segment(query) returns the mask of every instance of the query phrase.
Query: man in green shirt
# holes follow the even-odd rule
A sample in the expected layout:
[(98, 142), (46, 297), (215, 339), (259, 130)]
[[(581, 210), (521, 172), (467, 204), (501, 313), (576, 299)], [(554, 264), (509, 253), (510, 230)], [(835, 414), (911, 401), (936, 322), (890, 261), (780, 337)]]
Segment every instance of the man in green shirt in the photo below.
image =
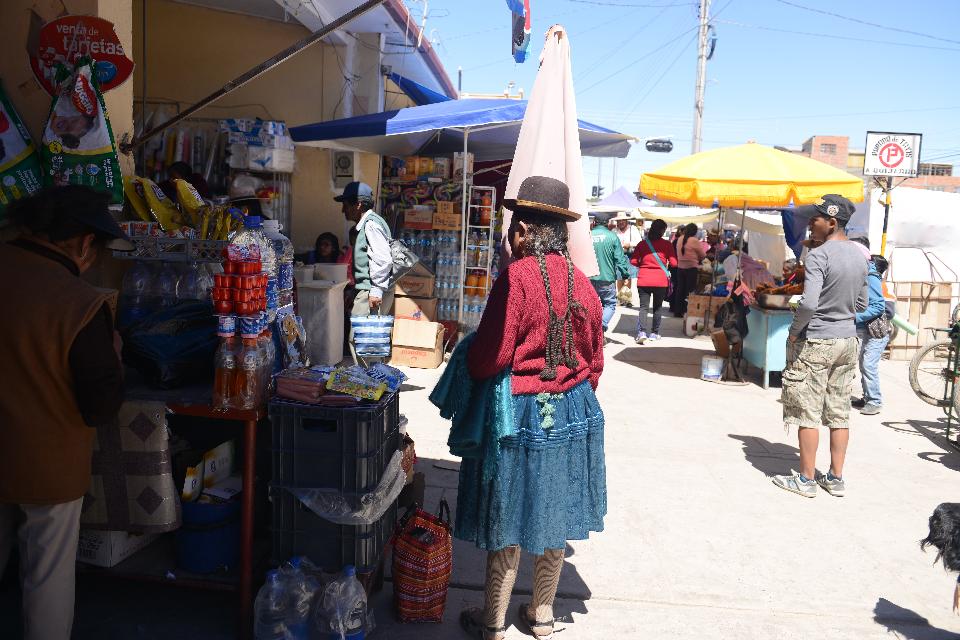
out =
[(598, 213), (590, 213), (592, 240), (599, 268), (599, 274), (591, 278), (591, 282), (599, 297), (603, 307), (602, 323), (605, 332), (615, 313), (617, 304), (617, 281), (629, 277), (629, 265), (619, 239), (617, 235), (607, 227), (608, 214)]

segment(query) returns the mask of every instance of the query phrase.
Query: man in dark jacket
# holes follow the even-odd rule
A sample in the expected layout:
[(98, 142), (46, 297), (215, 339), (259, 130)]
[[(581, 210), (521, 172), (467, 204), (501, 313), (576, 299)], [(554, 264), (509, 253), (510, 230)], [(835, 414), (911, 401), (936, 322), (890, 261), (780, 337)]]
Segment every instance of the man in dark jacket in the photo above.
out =
[(592, 213), (590, 217), (591, 227), (591, 235), (599, 269), (598, 275), (591, 278), (591, 283), (599, 296), (603, 309), (603, 330), (607, 331), (610, 322), (616, 312), (617, 300), (617, 281), (627, 278), (629, 274), (629, 265), (619, 239), (617, 235), (607, 227), (608, 214)]
[(69, 640), (74, 613), (74, 574), (83, 497), (89, 486), (94, 428), (115, 418), (122, 401), (122, 377), (118, 341), (105, 295), (78, 277), (93, 265), (104, 248), (129, 250), (133, 248), (107, 210), (108, 196), (78, 185), (44, 190), (9, 207), (12, 221), (20, 226), (23, 235), (11, 243), (0, 245), (0, 298), (17, 306), (0, 315), (0, 371), (5, 389), (0, 396), (0, 572), (2, 576), (15, 540), (19, 542), (25, 638), (32, 640)]

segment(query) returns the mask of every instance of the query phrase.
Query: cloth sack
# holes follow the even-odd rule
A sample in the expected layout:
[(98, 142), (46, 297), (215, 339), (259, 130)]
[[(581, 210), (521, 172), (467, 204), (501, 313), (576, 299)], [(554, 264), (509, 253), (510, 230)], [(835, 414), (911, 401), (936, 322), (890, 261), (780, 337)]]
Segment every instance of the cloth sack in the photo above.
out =
[(442, 622), (452, 569), (452, 544), (449, 506), (445, 500), (441, 500), (437, 515), (433, 515), (414, 505), (400, 521), (393, 539), (393, 563), (392, 568), (394, 603), (399, 622)]

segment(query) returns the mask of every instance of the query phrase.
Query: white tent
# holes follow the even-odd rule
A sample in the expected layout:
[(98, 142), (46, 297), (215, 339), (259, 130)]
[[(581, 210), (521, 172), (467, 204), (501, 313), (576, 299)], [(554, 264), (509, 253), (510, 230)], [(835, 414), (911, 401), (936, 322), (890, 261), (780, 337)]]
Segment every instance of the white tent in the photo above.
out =
[[(891, 194), (892, 203), (889, 216), (886, 256), (890, 262), (889, 279), (897, 281), (960, 282), (960, 194), (902, 187), (897, 187)], [(860, 206), (848, 226), (849, 233), (868, 232), (873, 252), (880, 253), (884, 212), (882, 189), (872, 189), (867, 206)]]

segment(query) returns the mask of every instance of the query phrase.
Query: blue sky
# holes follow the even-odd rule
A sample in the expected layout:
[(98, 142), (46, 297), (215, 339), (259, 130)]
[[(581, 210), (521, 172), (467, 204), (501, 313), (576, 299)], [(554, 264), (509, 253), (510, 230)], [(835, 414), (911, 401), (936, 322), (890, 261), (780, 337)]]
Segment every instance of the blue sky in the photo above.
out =
[[(922, 159), (960, 164), (960, 90), (956, 76), (960, 61), (960, 1), (938, 0), (713, 0), (710, 12), (718, 39), (715, 54), (708, 63), (704, 126), (704, 150), (751, 141), (795, 147), (814, 134), (851, 136), (851, 148), (862, 148), (867, 129), (924, 133)], [(510, 55), (509, 11), (504, 0), (429, 0), (427, 28), (454, 83), (458, 66), (464, 67), (463, 91), (481, 93), (502, 92), (510, 80), (528, 92), (532, 89), (544, 32), (553, 23), (563, 24), (570, 33), (573, 71), (579, 114), (583, 119), (640, 137), (672, 135), (675, 147), (671, 154), (652, 154), (635, 145), (628, 159), (618, 161), (616, 183), (635, 190), (640, 174), (690, 153), (696, 60), (697, 3), (693, 0), (532, 0), (533, 31), (530, 60), (518, 66)], [(604, 160), (601, 180), (608, 194), (612, 189), (612, 161)], [(597, 160), (586, 160), (585, 177), (588, 185), (597, 181)], [(808, 10), (829, 12), (888, 27), (870, 26)], [(424, 0), (405, 0), (414, 15), (422, 15)]]

